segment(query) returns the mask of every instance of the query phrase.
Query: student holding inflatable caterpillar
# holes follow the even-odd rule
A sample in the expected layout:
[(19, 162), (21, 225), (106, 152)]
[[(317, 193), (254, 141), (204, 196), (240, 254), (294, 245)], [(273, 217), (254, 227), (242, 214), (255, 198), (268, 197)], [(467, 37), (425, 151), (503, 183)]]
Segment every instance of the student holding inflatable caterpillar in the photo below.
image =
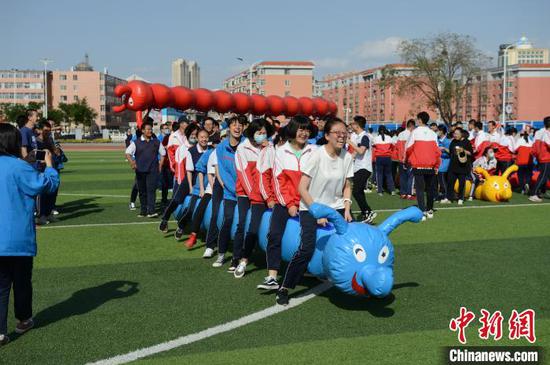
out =
[(325, 225), (328, 221), (323, 218), (318, 222), (308, 210), (309, 206), (315, 202), (326, 205), (338, 211), (348, 222), (352, 221), (351, 210), (351, 180), (353, 176), (353, 158), (344, 147), (348, 134), (346, 124), (337, 117), (326, 122), (324, 130), (327, 143), (313, 152), (307, 164), (301, 167), (302, 174), (298, 188), (301, 197), (300, 206), (301, 243), (299, 248), (289, 263), (283, 282), (277, 293), (276, 302), (281, 305), (287, 305), (289, 301), (288, 294), (288, 289), (293, 289), (302, 277), (315, 250), (317, 224)]

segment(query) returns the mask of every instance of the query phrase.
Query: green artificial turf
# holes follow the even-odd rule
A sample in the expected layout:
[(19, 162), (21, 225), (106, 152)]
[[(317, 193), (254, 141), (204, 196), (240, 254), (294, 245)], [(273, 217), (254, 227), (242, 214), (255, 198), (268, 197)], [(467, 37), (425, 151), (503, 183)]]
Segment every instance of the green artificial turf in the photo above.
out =
[[(533, 205), (487, 208), (467, 208), (495, 204), (468, 201), (463, 209), (439, 209), (434, 219), (423, 223), (402, 225), (390, 235), (395, 247), (395, 288), (386, 299), (364, 299), (348, 296), (333, 288), (297, 307), (235, 330), (141, 360), (150, 364), (306, 363), (442, 364), (442, 346), (458, 345), (456, 334), (448, 329), (449, 320), (458, 315), (460, 306), (465, 306), (479, 315), (479, 309), (501, 310), (505, 318), (504, 333), (511, 310), (531, 308), (536, 311), (537, 345), (550, 348), (550, 223), (550, 205)], [(246, 276), (239, 281), (222, 269), (211, 268), (211, 260), (201, 259), (203, 245), (189, 251), (173, 239), (173, 221), (169, 236), (157, 231), (158, 220), (139, 219), (127, 207), (133, 177), (121, 152), (71, 152), (64, 172), (58, 205), (61, 212), (59, 221), (38, 230), (39, 253), (35, 261), (34, 278), (34, 309), (37, 328), (23, 336), (13, 336), (13, 342), (0, 349), (0, 364), (81, 364), (129, 352), (200, 331), (266, 308), (274, 304), (274, 295), (258, 293), (255, 287), (266, 275), (264, 253), (257, 252)], [(374, 209), (399, 209), (415, 203), (395, 197), (366, 194)], [(477, 338), (478, 319), (467, 328), (468, 343), (477, 345), (528, 344), (525, 340), (483, 341)], [(302, 292), (319, 284), (318, 279), (306, 278), (295, 292)], [(510, 204), (529, 204), (525, 196), (515, 195)], [(14, 328), (13, 310), (10, 306), (9, 328)], [(381, 211), (377, 222), (381, 221), (392, 212)]]

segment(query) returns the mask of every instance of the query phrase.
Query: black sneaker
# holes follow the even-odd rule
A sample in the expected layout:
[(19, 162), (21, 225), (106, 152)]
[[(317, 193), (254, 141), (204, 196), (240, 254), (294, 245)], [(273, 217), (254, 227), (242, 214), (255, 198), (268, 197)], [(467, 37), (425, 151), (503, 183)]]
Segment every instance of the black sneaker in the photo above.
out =
[(33, 328), (34, 326), (34, 322), (32, 318), (28, 319), (29, 320), (19, 322), (16, 326), (15, 331), (18, 334), (23, 334), (27, 332)]
[(162, 233), (167, 233), (168, 231), (168, 221), (162, 219), (159, 225), (159, 231), (164, 232)]
[(234, 258), (231, 261), (231, 263), (227, 271), (230, 273), (233, 273), (238, 265), (239, 265), (239, 260), (238, 260)]
[(279, 284), (276, 279), (270, 276), (266, 276), (268, 277), (265, 277), (263, 283), (258, 285), (257, 284), (257, 289), (272, 290), (277, 290), (279, 286)]
[(174, 236), (177, 241), (181, 240), (184, 234), (184, 230), (179, 228), (179, 226), (175, 232)]
[(288, 290), (284, 288), (282, 288), (278, 290), (276, 296), (276, 302), (277, 304), (285, 306), (289, 304)]

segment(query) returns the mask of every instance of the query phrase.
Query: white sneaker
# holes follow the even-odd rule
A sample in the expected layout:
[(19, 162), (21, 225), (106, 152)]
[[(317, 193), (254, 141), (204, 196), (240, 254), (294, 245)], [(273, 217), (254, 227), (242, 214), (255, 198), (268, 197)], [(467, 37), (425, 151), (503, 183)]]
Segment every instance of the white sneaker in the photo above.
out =
[(224, 254), (218, 254), (218, 256), (216, 260), (212, 265), (212, 267), (216, 267), (217, 268), (223, 266), (225, 259)]
[(129, 202), (129, 210), (132, 210), (130, 211), (136, 210), (136, 208), (135, 203), (131, 202), (130, 204)]
[(439, 202), (442, 204), (449, 204), (450, 202), (451, 201), (446, 198), (443, 199)]
[(434, 216), (433, 210), (429, 210), (431, 211), (426, 212), (426, 216), (428, 219), (432, 219)]
[(363, 191), (366, 193), (372, 193), (372, 190), (368, 188)]
[(214, 249), (210, 248), (206, 248), (202, 257), (205, 258), (212, 258), (215, 252)]
[(424, 213), (421, 220), (422, 222), (426, 221), (427, 218), (426, 217), (427, 213)]
[(468, 201), (473, 201), (473, 197), (471, 195), (468, 199)]
[(243, 261), (241, 261), (236, 268), (234, 272), (234, 277), (237, 278), (242, 278), (245, 274), (247, 263), (246, 263)]
[(458, 200), (458, 205), (463, 205), (463, 200)]
[(528, 198), (530, 201), (539, 203), (543, 201), (541, 198), (536, 195), (533, 195)]
[(58, 211), (54, 209), (53, 211), (52, 209), (51, 215), (52, 213), (55, 217), (55, 215), (59, 215), (59, 211)]

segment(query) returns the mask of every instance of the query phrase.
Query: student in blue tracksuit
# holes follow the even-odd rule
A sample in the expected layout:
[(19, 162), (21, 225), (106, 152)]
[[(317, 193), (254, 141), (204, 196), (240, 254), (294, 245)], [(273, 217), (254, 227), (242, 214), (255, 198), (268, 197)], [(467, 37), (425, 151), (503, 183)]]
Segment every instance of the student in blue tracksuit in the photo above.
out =
[(18, 320), (15, 331), (19, 334), (25, 333), (33, 327), (34, 323), (32, 319), (32, 277), (33, 259), (37, 251), (34, 219), (35, 201), (36, 196), (44, 192), (52, 193), (59, 187), (59, 177), (57, 171), (53, 168), (52, 155), (48, 150), (44, 161), (46, 166), (43, 173), (38, 172), (32, 165), (21, 159), (22, 155), (21, 133), (12, 125), (5, 123), (0, 123), (0, 203), (2, 207), (0, 211), (0, 274), (0, 346), (6, 344), (9, 340), (7, 336), (7, 319), (10, 290), (13, 286), (15, 316)]
[[(238, 146), (241, 141), (241, 138), (244, 128), (248, 123), (246, 116), (241, 115), (230, 118), (228, 122), (229, 130), (229, 137), (217, 146), (216, 151), (218, 162), (218, 175), (220, 184), (223, 188), (223, 205), (224, 211), (222, 225), (218, 237), (218, 256), (212, 267), (221, 267), (225, 261), (225, 255), (230, 239), (233, 220), (234, 210), (237, 203), (236, 190), (236, 183), (237, 175), (235, 161), (235, 154)], [(233, 259), (229, 268), (232, 273), (238, 264), (237, 260)], [(236, 241), (239, 241), (238, 237), (234, 237)]]
[(438, 136), (438, 145), (441, 151), (441, 164), (438, 170), (437, 182), (436, 189), (436, 195), (434, 195), (440, 199), (437, 200), (445, 200), (447, 196), (447, 174), (449, 166), (450, 160), (449, 148), (451, 141), (447, 136), (447, 129), (445, 125), (439, 125), (437, 134)]
[(204, 160), (203, 157), (208, 149), (208, 140), (209, 134), (205, 129), (201, 129), (198, 125), (194, 124), (197, 128), (196, 132), (192, 134), (188, 140), (194, 146), (189, 149), (189, 152), (192, 158), (193, 170), (186, 173), (191, 174), (192, 185), (191, 198), (187, 211), (182, 215), (178, 221), (178, 228), (175, 233), (176, 240), (180, 240), (182, 237), (184, 232), (183, 230), (188, 221), (192, 219), (197, 202), (200, 197), (200, 185), (198, 181), (198, 174), (202, 171), (206, 171), (206, 164), (208, 160)]

